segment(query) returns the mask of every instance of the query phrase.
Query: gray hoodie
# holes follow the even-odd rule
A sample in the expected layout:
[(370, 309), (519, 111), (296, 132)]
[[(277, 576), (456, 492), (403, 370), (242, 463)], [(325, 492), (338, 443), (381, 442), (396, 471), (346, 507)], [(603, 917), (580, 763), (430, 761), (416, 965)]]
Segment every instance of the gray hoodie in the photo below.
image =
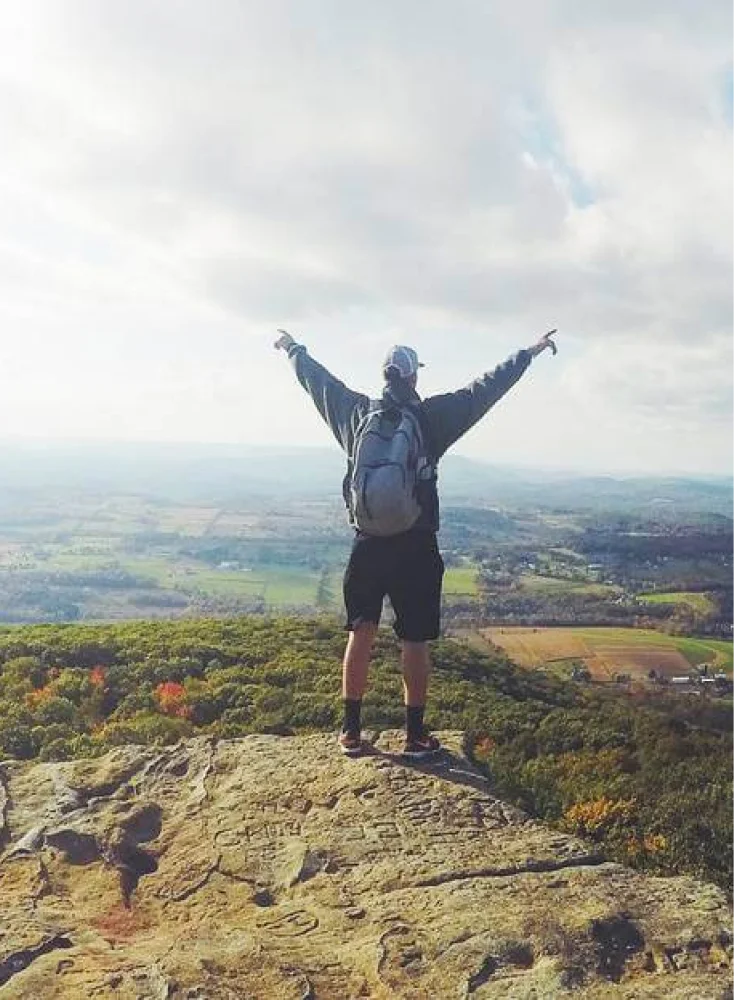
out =
[[(407, 383), (391, 384), (383, 389), (382, 399), (413, 409), (421, 424), (430, 458), (436, 467), (443, 454), (484, 415), (515, 384), (530, 365), (533, 355), (527, 350), (521, 350), (492, 371), (484, 374), (465, 387), (456, 391), (422, 399)], [(317, 409), (348, 456), (352, 454), (356, 430), (369, 407), (369, 396), (351, 390), (309, 355), (305, 345), (293, 344), (287, 351), (299, 381), (311, 397)], [(418, 498), (422, 513), (415, 527), (436, 532), (439, 527), (439, 509), (436, 474), (434, 478), (418, 485), (423, 488)], [(348, 494), (349, 470), (345, 482), (345, 500)]]

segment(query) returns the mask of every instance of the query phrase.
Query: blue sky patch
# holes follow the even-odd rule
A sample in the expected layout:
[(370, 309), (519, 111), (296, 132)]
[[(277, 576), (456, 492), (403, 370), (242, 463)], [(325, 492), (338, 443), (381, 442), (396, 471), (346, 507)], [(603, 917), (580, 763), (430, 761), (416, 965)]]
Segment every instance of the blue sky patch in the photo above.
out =
[(526, 149), (536, 162), (547, 167), (562, 180), (568, 191), (570, 198), (577, 207), (584, 208), (594, 203), (596, 199), (594, 191), (589, 183), (570, 161), (566, 155), (559, 130), (551, 115), (547, 111), (526, 103), (520, 132)]
[(734, 123), (734, 68), (730, 66), (721, 73), (720, 91), (723, 107), (725, 121), (731, 128)]

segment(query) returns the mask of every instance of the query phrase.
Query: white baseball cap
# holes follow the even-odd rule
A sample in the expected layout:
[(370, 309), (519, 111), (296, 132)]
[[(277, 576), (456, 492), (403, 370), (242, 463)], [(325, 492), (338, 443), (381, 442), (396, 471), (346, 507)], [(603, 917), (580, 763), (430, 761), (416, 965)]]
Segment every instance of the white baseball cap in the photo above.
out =
[(383, 363), (383, 370), (386, 374), (389, 368), (396, 368), (400, 376), (406, 379), (416, 374), (419, 368), (425, 366), (418, 361), (418, 357), (416, 351), (410, 347), (402, 345), (395, 345), (389, 351)]

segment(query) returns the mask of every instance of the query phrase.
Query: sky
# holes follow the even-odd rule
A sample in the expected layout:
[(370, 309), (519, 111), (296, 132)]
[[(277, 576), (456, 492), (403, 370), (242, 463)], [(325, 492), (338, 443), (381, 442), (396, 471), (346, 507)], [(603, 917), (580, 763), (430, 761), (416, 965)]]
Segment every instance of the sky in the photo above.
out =
[(123, 3), (26, 0), (0, 6), (0, 437), (333, 445), (333, 439), (272, 342), (284, 327), (333, 373), (358, 391), (379, 395), (382, 358), (393, 343), (413, 345), (425, 363), (418, 390), (425, 395), (458, 389), (556, 326), (559, 355), (542, 354), (510, 394), (455, 446), (455, 452), (490, 462), (594, 472), (730, 474), (732, 469), (732, 15), (729, 0), (370, 0), (370, 4), (336, 0), (127, 0)]

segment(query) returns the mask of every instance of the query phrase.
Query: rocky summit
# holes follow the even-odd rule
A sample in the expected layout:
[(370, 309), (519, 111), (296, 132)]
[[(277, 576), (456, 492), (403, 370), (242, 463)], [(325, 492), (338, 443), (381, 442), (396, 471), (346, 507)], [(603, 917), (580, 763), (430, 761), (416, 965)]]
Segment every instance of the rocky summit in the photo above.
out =
[(0, 766), (0, 998), (119, 998), (123, 1000), (297, 1000), (503, 998), (721, 998), (729, 996), (729, 911), (722, 891), (688, 877), (654, 878), (603, 860), (589, 844), (545, 827), (499, 799), (463, 753), (461, 735), (443, 733), (446, 752), (430, 763), (410, 764), (396, 754), (398, 733), (381, 733), (370, 755), (353, 761), (339, 755), (332, 735), (290, 737), (255, 735), (234, 741), (195, 740), (162, 749), (123, 746), (97, 759), (56, 763), (7, 761)]

